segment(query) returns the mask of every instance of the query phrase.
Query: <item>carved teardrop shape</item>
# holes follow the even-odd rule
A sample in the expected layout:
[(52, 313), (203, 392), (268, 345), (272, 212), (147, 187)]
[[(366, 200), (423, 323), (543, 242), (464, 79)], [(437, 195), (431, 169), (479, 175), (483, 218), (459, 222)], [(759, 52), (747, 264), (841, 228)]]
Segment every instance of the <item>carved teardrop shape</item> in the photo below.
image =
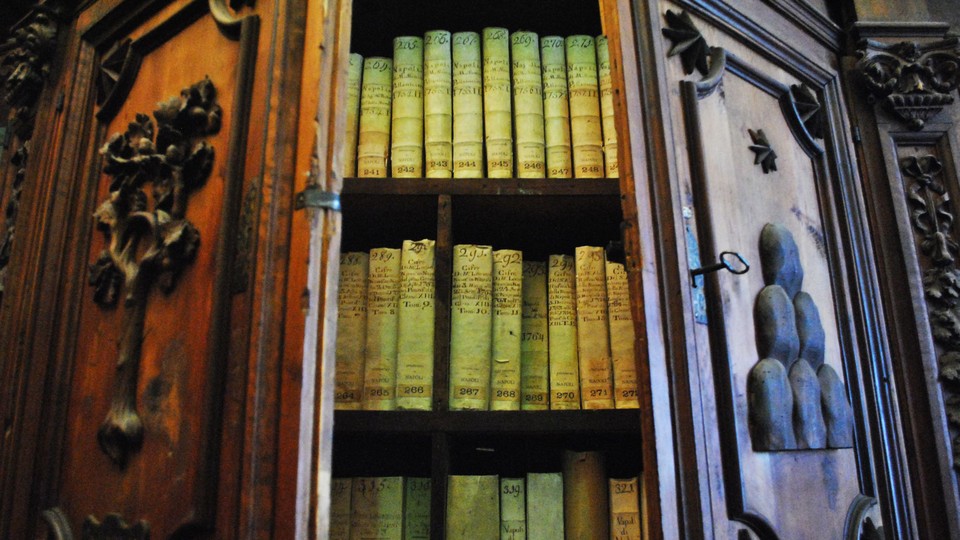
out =
[(796, 448), (796, 444), (792, 421), (793, 400), (785, 369), (780, 361), (767, 358), (757, 363), (751, 370), (748, 379), (748, 392), (749, 428), (754, 451), (770, 451), (792, 449)]
[(784, 288), (791, 299), (800, 291), (803, 279), (803, 269), (800, 262), (798, 248), (792, 235), (787, 228), (779, 224), (768, 223), (763, 227), (760, 237), (760, 254), (763, 278), (766, 285), (778, 285)]
[(780, 361), (786, 369), (790, 367), (798, 356), (799, 348), (799, 340), (797, 334), (794, 305), (783, 288), (777, 285), (770, 285), (761, 290), (756, 299), (754, 309), (754, 321), (758, 355), (762, 358), (771, 358)]
[(824, 364), (825, 346), (825, 333), (819, 315), (819, 311), (811, 296), (802, 290), (793, 299), (795, 309), (797, 330), (799, 341), (799, 358), (807, 361), (814, 371)]
[(827, 441), (826, 430), (821, 409), (821, 393), (819, 381), (813, 369), (807, 361), (801, 358), (791, 367), (789, 378), (794, 400), (793, 415), (793, 425), (798, 449), (819, 449), (825, 447)]
[(818, 369), (817, 374), (821, 388), (821, 401), (823, 414), (827, 432), (827, 447), (832, 448), (845, 448), (853, 446), (853, 422), (851, 409), (849, 405), (843, 383), (830, 365), (824, 364)]

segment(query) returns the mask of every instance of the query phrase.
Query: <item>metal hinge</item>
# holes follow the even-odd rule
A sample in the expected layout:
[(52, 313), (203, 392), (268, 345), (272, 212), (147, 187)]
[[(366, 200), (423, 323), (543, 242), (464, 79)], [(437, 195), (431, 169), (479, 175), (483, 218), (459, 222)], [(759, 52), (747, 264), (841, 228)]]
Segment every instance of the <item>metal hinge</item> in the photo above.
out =
[(339, 194), (322, 190), (320, 185), (309, 185), (305, 190), (296, 194), (295, 203), (295, 209), (300, 210), (306, 208), (310, 208), (327, 209), (339, 212), (341, 207)]

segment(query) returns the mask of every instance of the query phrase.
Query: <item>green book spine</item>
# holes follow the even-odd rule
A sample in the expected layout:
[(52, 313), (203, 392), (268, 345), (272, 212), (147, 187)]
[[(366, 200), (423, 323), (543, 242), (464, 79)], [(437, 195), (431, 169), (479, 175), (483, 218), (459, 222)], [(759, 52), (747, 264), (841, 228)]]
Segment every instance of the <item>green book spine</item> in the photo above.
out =
[(543, 87), (543, 98), (545, 133), (545, 152), (547, 176), (551, 178), (572, 178), (572, 163), (570, 129), (570, 122), (564, 38), (556, 36), (546, 36), (540, 40)]
[(556, 540), (564, 538), (564, 481), (560, 472), (553, 473), (528, 473), (526, 477), (526, 494), (527, 540)]
[(522, 410), (549, 410), (549, 370), (547, 337), (548, 331), (547, 308), (547, 266), (545, 262), (523, 261), (522, 295), (521, 346), (521, 372)]
[(483, 90), (481, 44), (479, 34), (472, 32), (453, 33), (453, 176), (457, 178), (479, 178), (483, 176), (484, 169), (483, 148)]
[(350, 540), (402, 540), (404, 481), (403, 477), (359, 477), (353, 479), (351, 499), (351, 517)]
[(335, 409), (356, 410), (360, 408), (362, 394), (365, 347), (366, 315), (366, 287), (368, 267), (368, 254), (360, 252), (352, 252), (340, 254), (340, 264), (335, 365)]
[(403, 528), (404, 532), (403, 536), (404, 540), (428, 540), (430, 536), (431, 478), (422, 478), (410, 477), (405, 479), (404, 521)]
[(367, 289), (367, 317), (366, 350), (364, 369), (364, 390), (362, 404), (364, 410), (394, 410), (396, 406), (395, 392), (396, 378), (398, 311), (400, 288), (400, 273), (401, 249), (376, 248), (370, 250)]
[(524, 478), (500, 478), (500, 540), (527, 540), (527, 535), (526, 529), (525, 488)]
[(351, 507), (352, 478), (332, 478), (331, 487), (330, 523), (329, 540), (350, 540)]
[(513, 104), (516, 148), (515, 155), (517, 176), (521, 178), (543, 178), (545, 174), (545, 150), (542, 81), (538, 34), (522, 31), (511, 34), (511, 50), (513, 85)]
[(606, 265), (604, 249), (600, 247), (583, 246), (575, 248), (578, 346), (582, 409), (605, 409), (614, 407), (612, 366), (610, 351), (608, 309), (605, 269)]
[(624, 479), (609, 479), (610, 519), (611, 540), (642, 540), (641, 531), (639, 486), (638, 477)]
[(613, 372), (615, 408), (620, 408), (639, 408), (635, 351), (635, 332), (632, 314), (627, 275), (624, 265), (608, 261), (606, 269), (609, 326), (610, 330), (610, 344)]
[(391, 58), (375, 57), (364, 58), (361, 90), (357, 153), (357, 175), (362, 177), (381, 178), (387, 176), (387, 161), (390, 139), (392, 93), (392, 62)]
[(487, 410), (489, 406), (491, 367), (493, 268), (492, 247), (470, 244), (454, 245), (452, 285), (449, 406), (450, 410)]
[(435, 311), (435, 240), (412, 241), (405, 240), (402, 247), (400, 277), (400, 292), (398, 308), (398, 328), (396, 406), (402, 410), (432, 410), (434, 357)]
[(344, 165), (343, 177), (353, 177), (357, 175), (357, 169), (356, 165), (359, 121), (361, 85), (363, 66), (363, 56), (352, 52), (349, 56), (347, 87), (347, 102), (345, 136), (343, 161)]
[(426, 176), (433, 178), (448, 178), (452, 176), (452, 60), (450, 32), (439, 30), (426, 32), (424, 39), (424, 106), (425, 124), (424, 129), (426, 162)]
[(574, 172), (575, 178), (591, 178), (602, 177), (604, 173), (598, 82), (595, 43), (593, 37), (585, 35), (576, 35), (566, 37), (565, 43), (570, 111)]
[(515, 250), (495, 250), (493, 254), (493, 336), (492, 347), (491, 410), (520, 410), (521, 400), (521, 343), (522, 321), (522, 252)]
[(423, 68), (423, 41), (420, 37), (410, 36), (394, 37), (392, 127), (391, 152), (391, 169), (393, 177), (423, 177), (423, 142), (424, 108), (423, 91), (424, 87)]
[(618, 148), (616, 126), (613, 102), (611, 70), (608, 40), (606, 36), (600, 35), (596, 39), (598, 78), (600, 97), (601, 120), (603, 140), (603, 147), (605, 170), (605, 176), (610, 178), (618, 177)]
[(550, 394), (550, 410), (580, 409), (580, 391), (577, 334), (577, 316), (574, 257), (566, 255), (550, 255), (548, 262), (548, 335)]
[(494, 540), (499, 538), (500, 523), (499, 500), (499, 480), (497, 476), (464, 476), (452, 475), (448, 477), (445, 540)]
[(493, 178), (509, 178), (513, 176), (513, 165), (514, 161), (512, 131), (511, 95), (510, 48), (509, 32), (504, 28), (484, 28), (482, 35), (485, 143), (487, 163), (487, 176)]

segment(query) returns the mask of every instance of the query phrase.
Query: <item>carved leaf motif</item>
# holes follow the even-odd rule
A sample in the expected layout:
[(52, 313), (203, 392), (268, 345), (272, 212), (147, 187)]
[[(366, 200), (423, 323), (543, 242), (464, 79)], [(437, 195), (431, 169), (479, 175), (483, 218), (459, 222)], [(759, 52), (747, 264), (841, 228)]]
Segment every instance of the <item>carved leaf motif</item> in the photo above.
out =
[(95, 290), (94, 295), (94, 301), (99, 305), (106, 307), (115, 306), (119, 298), (121, 288), (123, 281), (123, 276), (112, 260), (108, 251), (103, 251), (96, 261), (89, 268), (89, 284), (93, 286)]
[(791, 93), (794, 99), (795, 105), (803, 123), (810, 135), (819, 139), (823, 139), (824, 135), (824, 114), (821, 104), (815, 91), (805, 84), (791, 86)]
[(930, 316), (932, 332), (934, 339), (952, 348), (956, 347), (960, 347), (960, 318), (955, 310), (947, 308), (943, 309), (935, 309), (931, 311)]
[(923, 281), (924, 289), (928, 297), (944, 305), (949, 306), (955, 305), (960, 297), (960, 271), (954, 268), (938, 268), (927, 269), (924, 274)]
[(764, 174), (777, 170), (776, 161), (777, 156), (770, 145), (762, 129), (755, 131), (748, 128), (748, 132), (754, 144), (750, 145), (749, 149), (755, 153), (755, 159), (754, 164), (760, 164)]
[(945, 399), (945, 405), (948, 421), (955, 426), (960, 426), (960, 395), (954, 395)]
[(668, 27), (662, 30), (664, 36), (671, 40), (672, 45), (667, 57), (680, 55), (684, 73), (691, 74), (695, 69), (705, 76), (708, 71), (708, 60), (709, 48), (704, 38), (688, 13), (684, 11), (679, 14), (668, 9), (665, 15)]
[(939, 373), (941, 380), (947, 381), (955, 384), (960, 383), (960, 351), (950, 351), (941, 355), (939, 359), (940, 373)]

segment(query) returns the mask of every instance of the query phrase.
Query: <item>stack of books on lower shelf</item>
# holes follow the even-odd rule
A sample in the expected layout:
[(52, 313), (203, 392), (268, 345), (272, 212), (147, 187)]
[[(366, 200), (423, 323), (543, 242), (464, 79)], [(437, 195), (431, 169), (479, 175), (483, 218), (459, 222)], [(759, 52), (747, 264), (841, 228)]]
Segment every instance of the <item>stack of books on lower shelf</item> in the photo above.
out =
[[(607, 260), (603, 247), (577, 246), (574, 255), (551, 255), (547, 261), (524, 261), (522, 251), (464, 243), (453, 248), (450, 325), (449, 410), (541, 410), (638, 408), (634, 329), (625, 265)], [(404, 241), (402, 249), (378, 248), (370, 251), (345, 253), (341, 255), (335, 397), (336, 408), (348, 410), (431, 410), (433, 397), (434, 289), (434, 241)]]

